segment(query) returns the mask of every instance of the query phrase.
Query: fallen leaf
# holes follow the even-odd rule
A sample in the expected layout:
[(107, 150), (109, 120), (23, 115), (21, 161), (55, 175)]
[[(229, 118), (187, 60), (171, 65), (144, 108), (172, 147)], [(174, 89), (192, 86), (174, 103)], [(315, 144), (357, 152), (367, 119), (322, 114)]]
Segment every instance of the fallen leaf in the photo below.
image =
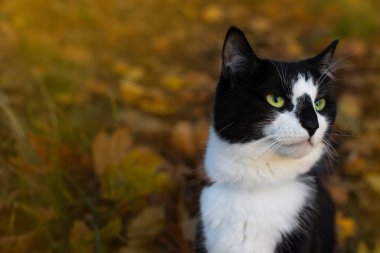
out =
[(122, 101), (127, 103), (134, 104), (138, 104), (139, 100), (146, 94), (146, 92), (142, 86), (134, 81), (132, 81), (128, 79), (121, 81), (120, 90), (120, 95), (122, 99)]
[(169, 90), (175, 91), (183, 87), (183, 82), (182, 78), (176, 75), (167, 75), (163, 77), (161, 81), (161, 85)]
[(107, 97), (110, 95), (111, 91), (110, 87), (107, 83), (91, 79), (87, 81), (85, 87), (87, 91), (94, 95), (103, 96)]
[(165, 226), (164, 211), (163, 207), (147, 207), (135, 218), (129, 223), (127, 234), (130, 246), (132, 247), (141, 246), (145, 246), (149, 245), (156, 236), (158, 236)]
[(357, 253), (371, 253), (371, 251), (370, 251), (365, 243), (366, 242), (361, 242), (363, 241), (359, 242), (358, 246)]
[(364, 175), (364, 179), (371, 188), (375, 191), (380, 194), (380, 174), (369, 173)]
[(105, 169), (109, 162), (108, 159), (108, 144), (109, 138), (105, 131), (100, 131), (96, 135), (92, 144), (92, 158), (93, 156), (94, 169), (99, 178), (100, 177), (104, 174)]
[(172, 131), (171, 141), (171, 145), (174, 152), (180, 155), (182, 155), (189, 158), (190, 157), (194, 156), (195, 152), (194, 133), (193, 127), (189, 122), (185, 121), (181, 121), (177, 122)]
[(271, 30), (273, 26), (270, 19), (266, 17), (258, 17), (260, 16), (256, 17), (251, 18), (251, 19), (248, 24), (250, 29), (253, 31), (260, 33), (263, 33)]
[(94, 247), (95, 244), (94, 239), (94, 235), (92, 231), (88, 228), (84, 221), (79, 220), (75, 220), (73, 224), (70, 233), (69, 238), (70, 246), (73, 252), (78, 253), (89, 253), (94, 252), (95, 248)]
[(355, 176), (360, 175), (368, 171), (369, 166), (368, 165), (366, 159), (365, 159), (357, 154), (353, 153), (355, 154), (353, 154), (347, 158), (343, 165), (343, 169), (346, 174), (348, 175)]
[(35, 244), (38, 237), (38, 234), (34, 231), (26, 233), (20, 235), (2, 236), (0, 238), (0, 248), (2, 252), (13, 253), (25, 253), (32, 252), (34, 249), (34, 244)]
[(119, 128), (114, 131), (110, 136), (105, 131), (101, 131), (96, 135), (92, 144), (92, 155), (93, 159), (94, 169), (98, 177), (101, 178), (105, 171), (106, 167), (110, 166), (110, 165), (119, 163), (126, 153), (132, 142), (130, 133), (128, 129), (124, 128)]
[(100, 179), (102, 183), (102, 192), (104, 197), (118, 201), (125, 200), (132, 200), (148, 196), (149, 194), (162, 192), (166, 190), (170, 190), (171, 181), (169, 176), (167, 173), (157, 170), (164, 164), (164, 160), (161, 157), (151, 150), (143, 148), (135, 148), (127, 153), (119, 164), (113, 165), (107, 168), (103, 177)]
[(216, 5), (209, 5), (205, 7), (203, 11), (203, 15), (202, 15), (204, 20), (209, 23), (214, 23), (220, 21), (223, 17), (224, 15), (223, 10), (220, 6)]
[(336, 179), (334, 180), (329, 180), (325, 182), (324, 183), (325, 188), (326, 187), (334, 201), (334, 203), (335, 203), (340, 206), (346, 205), (348, 202), (348, 192), (347, 187), (340, 182)]
[(120, 218), (118, 217), (116, 217), (111, 220), (103, 227), (102, 227), (100, 231), (101, 240), (107, 242), (117, 237), (121, 233), (122, 227), (122, 222)]
[(336, 221), (338, 230), (338, 235), (339, 241), (341, 245), (344, 245), (345, 241), (349, 238), (350, 238), (355, 234), (356, 230), (356, 226), (355, 221), (351, 218), (343, 216), (343, 214), (339, 212), (338, 212), (336, 217)]
[(380, 239), (379, 239), (377, 240), (376, 241), (375, 248), (373, 252), (374, 253), (380, 253)]
[(361, 115), (361, 104), (357, 96), (356, 96), (352, 94), (344, 94), (338, 101), (338, 112), (336, 120), (336, 124), (339, 129), (348, 133), (358, 133), (360, 124), (359, 123)]

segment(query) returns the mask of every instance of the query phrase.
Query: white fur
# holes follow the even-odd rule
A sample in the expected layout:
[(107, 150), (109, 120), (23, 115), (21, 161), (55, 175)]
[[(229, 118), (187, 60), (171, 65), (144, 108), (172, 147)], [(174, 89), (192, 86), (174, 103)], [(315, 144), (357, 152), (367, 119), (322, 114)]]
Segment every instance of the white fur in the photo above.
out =
[(297, 176), (308, 171), (313, 164), (319, 159), (322, 151), (322, 146), (313, 149), (309, 154), (297, 159), (287, 157), (276, 153), (269, 155), (263, 155), (265, 144), (260, 140), (245, 144), (229, 144), (218, 137), (212, 127), (205, 159), (205, 166), (207, 174), (214, 183), (202, 191), (201, 200), (201, 216), (204, 228), (206, 247), (209, 253), (273, 253), (277, 244), (281, 239), (281, 235), (294, 229), (299, 225), (296, 218), (300, 210), (306, 203), (311, 191), (307, 183), (297, 180)]
[(264, 134), (274, 136), (273, 138), (280, 144), (276, 151), (281, 154), (291, 157), (296, 158), (302, 157), (311, 151), (312, 147), (308, 141), (309, 139), (309, 135), (306, 129), (301, 126), (299, 120), (296, 116), (294, 111), (290, 112), (278, 113), (277, 117), (271, 124), (264, 128)]
[(311, 168), (320, 157), (322, 153), (323, 145), (317, 145), (306, 155), (296, 159), (276, 153), (271, 152), (267, 152), (268, 142), (260, 140), (242, 144), (241, 143), (231, 144), (218, 137), (213, 128), (211, 128), (205, 158), (205, 166), (206, 172), (212, 182), (217, 182), (232, 186), (232, 188), (256, 189), (263, 186), (274, 185), (289, 181), (294, 181), (297, 176), (306, 172)]
[[(219, 137), (211, 127), (205, 159), (205, 165), (206, 173), (214, 184), (204, 189), (201, 196), (201, 213), (205, 236), (205, 244), (209, 253), (273, 253), (277, 244), (281, 239), (281, 235), (298, 227), (297, 214), (307, 202), (311, 194), (310, 182), (301, 181), (298, 176), (308, 171), (318, 161), (322, 154), (324, 145), (321, 140), (328, 126), (327, 120), (317, 112), (319, 127), (310, 140), (307, 132), (301, 125), (294, 111), (283, 113), (279, 113), (271, 124), (264, 129), (265, 134), (272, 137), (246, 143), (230, 144)], [(307, 81), (300, 75), (294, 85), (292, 101), (295, 105), (297, 98), (307, 93), (314, 102), (317, 96), (317, 88), (311, 79)]]
[(298, 78), (293, 85), (292, 94), (292, 101), (295, 106), (297, 99), (298, 98), (302, 96), (302, 95), (307, 94), (311, 97), (312, 101), (316, 98), (317, 94), (317, 86), (314, 84), (314, 80), (311, 78), (310, 77), (307, 81), (304, 76), (300, 75), (299, 74)]
[(285, 182), (274, 187), (270, 186), (258, 189), (254, 191), (249, 191), (242, 189), (232, 189), (226, 185), (217, 183), (203, 190), (201, 198), (201, 209), (204, 232), (206, 236), (205, 245), (209, 253), (273, 253), (277, 244), (283, 233), (293, 231), (298, 225), (295, 220), (299, 212), (306, 203), (307, 197), (310, 193), (310, 188), (303, 183), (295, 181), (293, 182)]

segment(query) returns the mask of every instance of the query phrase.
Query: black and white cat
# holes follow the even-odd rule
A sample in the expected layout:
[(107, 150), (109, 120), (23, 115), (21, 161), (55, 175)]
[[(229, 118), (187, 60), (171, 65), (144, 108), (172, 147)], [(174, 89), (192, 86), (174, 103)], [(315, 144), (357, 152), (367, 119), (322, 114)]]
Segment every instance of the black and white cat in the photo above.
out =
[(219, 253), (245, 253), (316, 252), (327, 253), (334, 252), (336, 247), (335, 228), (335, 211), (333, 203), (329, 195), (321, 185), (313, 169), (328, 148), (328, 138), (336, 113), (336, 107), (330, 86), (333, 79), (331, 61), (338, 41), (332, 42), (325, 50), (315, 57), (294, 62), (288, 62), (259, 59), (252, 50), (243, 33), (235, 27), (230, 27), (224, 42), (222, 72), (216, 91), (212, 126), (210, 131), (205, 160), (206, 173), (211, 183), (202, 190), (200, 201), (200, 210), (201, 218), (198, 226), (196, 252)]

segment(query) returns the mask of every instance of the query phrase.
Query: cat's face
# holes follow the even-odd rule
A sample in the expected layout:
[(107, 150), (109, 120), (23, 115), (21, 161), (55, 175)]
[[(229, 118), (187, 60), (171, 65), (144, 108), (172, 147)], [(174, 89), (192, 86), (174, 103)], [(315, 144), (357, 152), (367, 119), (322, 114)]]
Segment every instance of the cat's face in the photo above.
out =
[(336, 113), (336, 107), (330, 87), (332, 82), (331, 61), (337, 42), (335, 41), (316, 57), (295, 62), (285, 62), (259, 59), (252, 50), (243, 33), (236, 28), (230, 28), (225, 41), (223, 52), (223, 69), (216, 93), (214, 109), (214, 122), (213, 127), (219, 138), (232, 144), (237, 143), (249, 143), (261, 141), (267, 152), (272, 152), (293, 159), (301, 158), (309, 154), (315, 149), (321, 149), (326, 143), (326, 138), (333, 124)]

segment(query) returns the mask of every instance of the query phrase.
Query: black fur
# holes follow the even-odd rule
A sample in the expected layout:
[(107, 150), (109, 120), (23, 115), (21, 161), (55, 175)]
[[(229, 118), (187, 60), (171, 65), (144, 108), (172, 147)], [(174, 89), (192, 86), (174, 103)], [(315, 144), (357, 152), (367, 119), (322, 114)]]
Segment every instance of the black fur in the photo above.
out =
[(310, 96), (306, 95), (303, 95), (296, 100), (298, 100), (298, 104), (300, 104), (299, 108), (296, 108), (296, 112), (297, 116), (299, 119), (302, 126), (303, 127), (308, 131), (310, 137), (311, 136), (312, 136), (319, 127), (319, 125), (316, 112), (315, 113), (314, 108)]
[[(316, 194), (310, 197), (308, 201), (309, 204), (303, 208), (298, 217), (299, 222), (302, 226), (302, 230), (293, 231), (292, 233), (283, 235), (282, 241), (278, 244), (275, 253), (330, 253), (335, 252), (336, 247), (335, 224), (335, 209), (334, 204), (329, 194), (322, 186), (318, 178), (314, 174), (314, 186)], [(312, 174), (308, 174), (309, 177)]]
[(205, 240), (203, 232), (203, 225), (201, 221), (200, 220), (197, 224), (196, 230), (196, 234), (195, 251), (197, 253), (207, 253), (207, 251), (205, 247)]
[[(311, 78), (319, 81), (318, 92), (318, 99), (323, 97), (326, 101), (326, 108), (320, 112), (326, 117), (330, 123), (327, 134), (329, 134), (336, 115), (336, 107), (332, 90), (329, 85), (332, 80), (328, 74), (332, 58), (338, 41), (334, 41), (321, 53), (315, 57), (295, 62), (288, 62), (259, 59), (253, 51), (243, 33), (235, 27), (231, 27), (226, 36), (223, 49), (223, 56), (222, 73), (216, 91), (214, 109), (213, 126), (219, 137), (231, 143), (245, 143), (265, 137), (262, 129), (263, 123), (271, 121), (271, 116), (277, 111), (292, 111), (294, 106), (291, 102), (291, 94), (293, 82), (301, 73), (306, 79)], [(312, 182), (307, 182), (314, 187), (314, 195), (310, 196), (307, 204), (299, 214), (299, 224), (302, 228), (287, 234), (283, 234), (282, 240), (276, 247), (275, 253), (332, 253), (336, 247), (335, 224), (335, 210), (333, 202), (328, 193), (321, 185), (315, 169), (311, 169), (307, 175), (301, 176), (300, 181), (303, 177), (312, 178)], [(302, 106), (296, 109), (296, 114), (301, 124), (312, 136), (318, 127), (318, 121), (309, 96), (305, 96), (298, 99), (302, 99)], [(204, 238), (201, 220), (197, 228), (196, 253), (207, 253), (204, 244)], [(285, 98), (285, 106), (280, 109), (275, 108), (267, 103), (266, 94), (273, 94)]]

